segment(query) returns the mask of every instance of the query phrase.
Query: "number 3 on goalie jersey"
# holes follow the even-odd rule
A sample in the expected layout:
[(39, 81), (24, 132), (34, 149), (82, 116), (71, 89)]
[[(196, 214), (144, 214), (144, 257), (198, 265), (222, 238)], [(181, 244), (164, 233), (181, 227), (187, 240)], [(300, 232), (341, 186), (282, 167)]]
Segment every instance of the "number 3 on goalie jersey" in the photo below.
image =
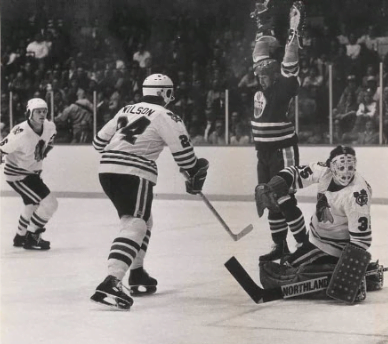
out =
[(135, 144), (136, 141), (138, 136), (142, 134), (151, 122), (150, 120), (145, 117), (141, 117), (128, 125), (128, 119), (126, 116), (122, 116), (118, 118), (117, 125), (117, 131), (121, 134), (123, 135), (123, 139), (131, 144)]

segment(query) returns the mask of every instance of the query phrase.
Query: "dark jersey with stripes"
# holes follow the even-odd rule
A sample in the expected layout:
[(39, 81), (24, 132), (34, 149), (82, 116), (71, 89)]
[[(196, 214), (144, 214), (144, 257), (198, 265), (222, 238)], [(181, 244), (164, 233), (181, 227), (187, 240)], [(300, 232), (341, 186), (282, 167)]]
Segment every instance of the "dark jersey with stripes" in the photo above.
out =
[(282, 64), (282, 72), (278, 80), (266, 91), (257, 91), (254, 97), (254, 113), (251, 122), (253, 138), (255, 143), (256, 149), (268, 147), (277, 148), (283, 148), (291, 146), (297, 143), (297, 137), (293, 123), (289, 120), (288, 116), (289, 106), (292, 98), (296, 96), (299, 88), (299, 83), (296, 76), (298, 72), (298, 64), (293, 64), (295, 65), (286, 67)]

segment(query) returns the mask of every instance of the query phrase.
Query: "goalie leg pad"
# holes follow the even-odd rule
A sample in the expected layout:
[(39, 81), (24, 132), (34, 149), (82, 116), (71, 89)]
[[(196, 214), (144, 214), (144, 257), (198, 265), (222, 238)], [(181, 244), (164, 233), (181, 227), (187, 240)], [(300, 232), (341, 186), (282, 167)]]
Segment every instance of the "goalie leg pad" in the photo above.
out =
[(348, 244), (343, 251), (339, 260), (336, 266), (328, 287), (327, 290), (327, 295), (332, 298), (350, 303), (354, 302), (359, 292), (359, 289), (362, 283), (371, 257), (370, 253), (361, 248), (351, 244)]
[(260, 264), (260, 280), (265, 290), (294, 283), (312, 280), (317, 278), (330, 276), (333, 272), (335, 268), (335, 264), (306, 265), (298, 267), (291, 267), (283, 265), (273, 262), (264, 262)]

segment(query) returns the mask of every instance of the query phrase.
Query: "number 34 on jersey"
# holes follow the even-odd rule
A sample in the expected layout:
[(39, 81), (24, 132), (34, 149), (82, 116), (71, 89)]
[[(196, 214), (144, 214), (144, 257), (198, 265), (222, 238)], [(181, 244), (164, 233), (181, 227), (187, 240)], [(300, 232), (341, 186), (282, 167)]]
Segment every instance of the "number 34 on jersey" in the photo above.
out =
[(123, 173), (127, 173), (134, 174), (152, 181), (156, 183), (157, 170), (155, 161), (159, 156), (165, 145), (169, 147), (175, 160), (179, 167), (186, 169), (192, 168), (195, 164), (197, 160), (185, 126), (180, 117), (160, 105), (146, 102), (142, 102), (137, 104), (124, 107), (98, 132), (94, 139), (93, 144), (96, 149), (102, 153), (100, 168), (100, 172)]

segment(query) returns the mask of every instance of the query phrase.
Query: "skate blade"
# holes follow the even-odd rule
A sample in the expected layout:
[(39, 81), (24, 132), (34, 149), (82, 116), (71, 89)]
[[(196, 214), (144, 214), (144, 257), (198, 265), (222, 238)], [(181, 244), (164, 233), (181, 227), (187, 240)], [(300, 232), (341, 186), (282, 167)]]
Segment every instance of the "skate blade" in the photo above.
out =
[(46, 247), (34, 246), (23, 246), (24, 249), (29, 250), (41, 251), (45, 251), (50, 249), (50, 246)]
[(144, 286), (132, 285), (134, 286), (130, 286), (130, 295), (133, 296), (139, 297), (140, 296), (147, 296), (153, 294), (157, 291), (157, 287), (155, 286)]
[(116, 308), (120, 310), (127, 311), (129, 310), (133, 303), (134, 302), (131, 303), (118, 297), (105, 293), (98, 291), (97, 290), (95, 294), (90, 297), (91, 301), (102, 304), (106, 306), (112, 307)]

